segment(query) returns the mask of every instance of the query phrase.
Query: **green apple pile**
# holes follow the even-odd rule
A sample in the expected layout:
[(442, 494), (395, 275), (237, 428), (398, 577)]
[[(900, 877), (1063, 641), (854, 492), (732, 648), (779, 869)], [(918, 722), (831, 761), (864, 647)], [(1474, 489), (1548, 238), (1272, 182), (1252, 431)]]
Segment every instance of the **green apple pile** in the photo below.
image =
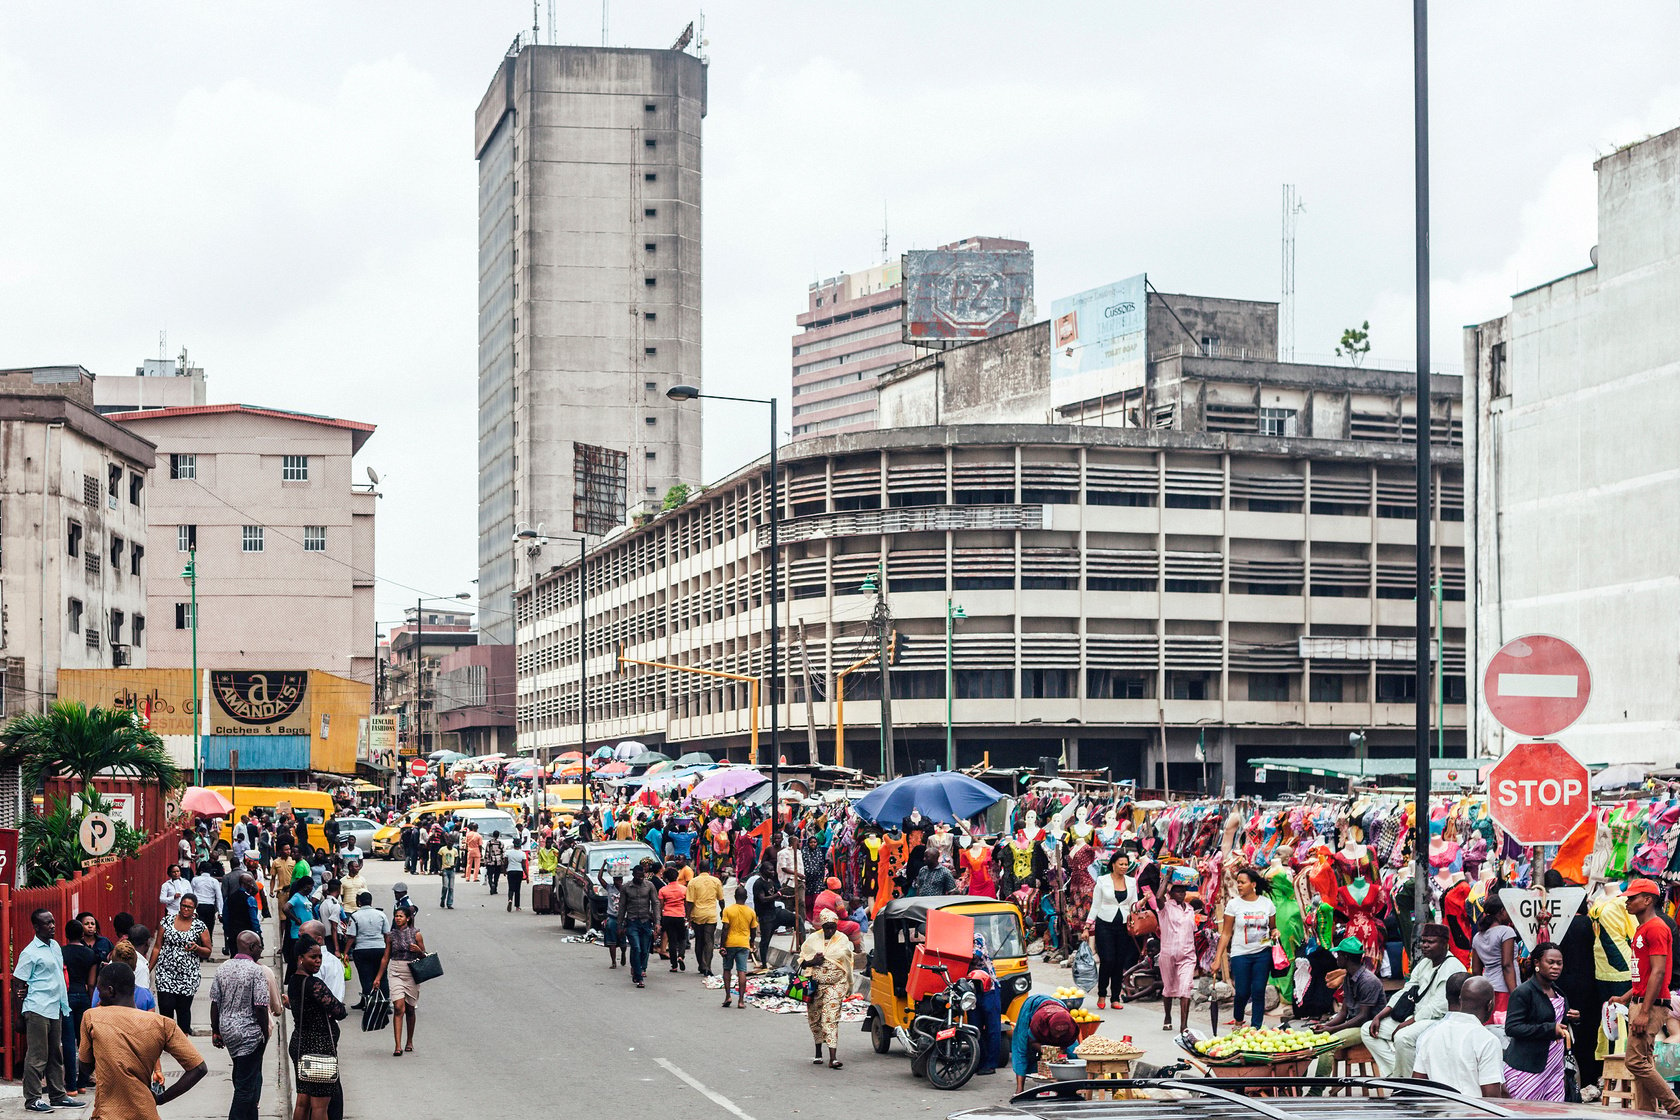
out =
[(1331, 1042), (1334, 1037), (1327, 1033), (1304, 1029), (1264, 1028), (1242, 1027), (1217, 1038), (1199, 1041), (1195, 1048), (1198, 1053), (1207, 1057), (1222, 1060), (1245, 1054), (1287, 1054), (1315, 1048)]

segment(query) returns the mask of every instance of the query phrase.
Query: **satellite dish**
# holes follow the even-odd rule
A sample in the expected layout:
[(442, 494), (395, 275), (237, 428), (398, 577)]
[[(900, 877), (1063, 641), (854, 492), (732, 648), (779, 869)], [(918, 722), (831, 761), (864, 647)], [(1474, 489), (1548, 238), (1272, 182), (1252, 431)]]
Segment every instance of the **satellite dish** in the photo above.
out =
[(380, 478), (377, 472), (372, 467), (366, 467), (366, 474), (371, 483), (376, 486), (380, 483)]

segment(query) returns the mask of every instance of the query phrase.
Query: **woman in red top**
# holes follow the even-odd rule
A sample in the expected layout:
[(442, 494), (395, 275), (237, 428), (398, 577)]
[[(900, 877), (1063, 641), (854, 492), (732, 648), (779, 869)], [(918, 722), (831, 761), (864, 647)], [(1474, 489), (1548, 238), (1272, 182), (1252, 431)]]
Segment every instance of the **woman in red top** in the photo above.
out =
[(670, 971), (686, 970), (685, 954), (687, 939), (687, 888), (680, 880), (678, 868), (673, 867), (666, 870), (666, 884), (657, 892), (661, 908), (661, 926), (664, 933), (670, 962)]
[[(839, 892), (841, 882), (838, 877), (831, 876), (826, 879), (825, 889), (815, 896), (811, 908), (811, 925), (821, 924), (816, 920), (823, 910), (829, 910), (840, 916), (850, 912)], [(837, 929), (852, 941), (855, 948), (861, 950), (861, 926), (857, 922), (842, 918), (837, 921)]]

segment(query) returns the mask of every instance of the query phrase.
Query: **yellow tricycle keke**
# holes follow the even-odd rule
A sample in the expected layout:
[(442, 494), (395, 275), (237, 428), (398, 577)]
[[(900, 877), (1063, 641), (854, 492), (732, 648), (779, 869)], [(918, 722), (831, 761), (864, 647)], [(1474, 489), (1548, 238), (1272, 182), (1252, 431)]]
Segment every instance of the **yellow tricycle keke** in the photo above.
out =
[(870, 1003), (863, 1029), (869, 1033), (876, 1053), (887, 1053), (897, 1030), (909, 1028), (918, 1011), (915, 993), (920, 986), (912, 976), (912, 960), (924, 940), (930, 911), (949, 911), (973, 920), (975, 934), (984, 936), (999, 981), (1006, 1032), (1031, 986), (1021, 911), (1011, 902), (981, 896), (948, 895), (900, 898), (887, 903), (875, 917), (871, 930), (873, 949), (869, 955)]

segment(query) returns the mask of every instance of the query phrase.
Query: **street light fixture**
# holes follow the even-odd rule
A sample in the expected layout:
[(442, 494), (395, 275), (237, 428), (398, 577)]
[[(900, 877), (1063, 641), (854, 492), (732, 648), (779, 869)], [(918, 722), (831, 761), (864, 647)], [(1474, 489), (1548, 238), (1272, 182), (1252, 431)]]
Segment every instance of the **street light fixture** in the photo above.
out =
[(770, 623), (771, 638), (768, 699), (771, 712), (771, 808), (773, 833), (780, 828), (779, 737), (780, 709), (780, 660), (778, 604), (781, 591), (780, 579), (779, 532), (780, 521), (777, 402), (775, 398), (752, 398), (704, 393), (697, 386), (679, 384), (667, 388), (666, 396), (673, 401), (682, 402), (703, 398), (767, 405), (769, 410), (770, 534)]
[(197, 570), (196, 565), (196, 548), (189, 549), (189, 560), (180, 577), (189, 584), (191, 589), (191, 623), (193, 710), (193, 749), (195, 784), (203, 786), (203, 773), (200, 738), (202, 719), (198, 662), (198, 619), (196, 601)]
[(947, 710), (946, 715), (946, 771), (956, 771), (955, 760), (953, 716), (954, 680), (954, 626), (956, 622), (967, 618), (964, 608), (948, 597), (947, 603), (946, 648), (947, 660), (946, 675)]

